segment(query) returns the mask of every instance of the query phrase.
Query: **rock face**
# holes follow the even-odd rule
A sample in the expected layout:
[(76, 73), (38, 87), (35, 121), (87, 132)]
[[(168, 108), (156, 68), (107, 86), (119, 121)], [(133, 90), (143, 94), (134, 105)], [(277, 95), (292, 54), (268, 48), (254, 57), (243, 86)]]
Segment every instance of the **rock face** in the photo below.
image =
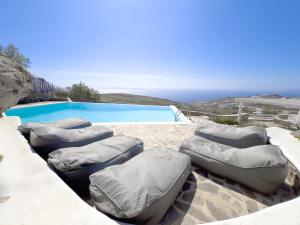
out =
[(0, 114), (10, 107), (16, 105), (19, 99), (23, 98), (28, 95), (31, 91), (32, 87), (31, 82), (32, 77), (30, 73), (20, 66), (19, 66), (13, 62), (8, 58), (4, 56), (0, 55)]

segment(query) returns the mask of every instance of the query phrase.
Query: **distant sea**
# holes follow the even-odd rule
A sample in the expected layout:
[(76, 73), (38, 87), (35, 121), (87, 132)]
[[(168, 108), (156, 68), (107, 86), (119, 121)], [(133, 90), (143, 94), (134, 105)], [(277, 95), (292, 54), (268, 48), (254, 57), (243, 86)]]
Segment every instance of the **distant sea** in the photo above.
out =
[(226, 91), (216, 90), (153, 90), (139, 89), (137, 90), (131, 90), (129, 93), (149, 96), (154, 97), (164, 98), (176, 101), (188, 103), (197, 102), (227, 98), (228, 97), (245, 97), (259, 95), (278, 95), (288, 97), (300, 97), (300, 90), (286, 91), (271, 92), (265, 91), (232, 91), (224, 90)]

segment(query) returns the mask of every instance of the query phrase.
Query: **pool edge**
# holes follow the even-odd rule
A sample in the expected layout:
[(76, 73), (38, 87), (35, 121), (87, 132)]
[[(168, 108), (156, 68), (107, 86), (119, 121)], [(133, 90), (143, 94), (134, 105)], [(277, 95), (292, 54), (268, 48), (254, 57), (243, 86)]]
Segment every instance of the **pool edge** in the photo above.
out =
[[(142, 106), (153, 106), (164, 107), (168, 107), (173, 111), (175, 115), (175, 120), (177, 116), (178, 120), (179, 119), (178, 121), (166, 122), (102, 122), (96, 123), (98, 122), (92, 123), (94, 125), (134, 125), (138, 124), (145, 125), (152, 125), (150, 124), (157, 125), (161, 125), (165, 124), (172, 125), (172, 124), (176, 125), (188, 124), (192, 124), (193, 122), (184, 115), (181, 110), (180, 110), (174, 105), (140, 105)], [(108, 103), (82, 102), (64, 101), (61, 101), (57, 102), (42, 102), (25, 105), (18, 105), (8, 108), (11, 109), (16, 109), (30, 107), (34, 107), (46, 105), (59, 104), (67, 103), (71, 102), (76, 103), (82, 103), (103, 104), (110, 104)], [(124, 105), (138, 105), (140, 104), (121, 104), (115, 103), (113, 104)], [(12, 116), (7, 116), (4, 111), (2, 114), (3, 117), (14, 117)], [(22, 119), (18, 116), (14, 116), (17, 117), (21, 120)]]

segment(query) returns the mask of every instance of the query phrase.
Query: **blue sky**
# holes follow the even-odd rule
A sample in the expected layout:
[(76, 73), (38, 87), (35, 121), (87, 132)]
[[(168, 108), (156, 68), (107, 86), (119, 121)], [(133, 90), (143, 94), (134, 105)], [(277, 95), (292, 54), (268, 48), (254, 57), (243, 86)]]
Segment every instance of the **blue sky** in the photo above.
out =
[(156, 0), (109, 0), (105, 1), (97, 0), (29, 0), (25, 1), (3, 0), (1, 4), (0, 25), (0, 44), (5, 45), (12, 42), (27, 56), (31, 58), (32, 63), (30, 71), (58, 85), (69, 85), (75, 82), (82, 81), (101, 91), (113, 90), (156, 89), (244, 90), (254, 90), (271, 91), (300, 89), (300, 1), (296, 0), (281, 1), (253, 0), (184, 0), (180, 1)]

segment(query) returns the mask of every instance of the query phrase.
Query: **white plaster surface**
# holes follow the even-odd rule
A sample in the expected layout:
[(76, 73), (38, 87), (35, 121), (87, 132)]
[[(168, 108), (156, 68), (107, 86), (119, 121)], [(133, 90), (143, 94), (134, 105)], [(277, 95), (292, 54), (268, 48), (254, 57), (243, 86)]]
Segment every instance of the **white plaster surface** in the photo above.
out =
[(5, 117), (0, 119), (0, 154), (4, 156), (3, 160), (0, 164), (0, 225), (111, 225), (120, 224), (91, 207), (78, 197), (47, 165), (39, 156), (32, 152), (25, 139), (17, 132), (16, 127), (19, 123), (18, 117)]
[(171, 105), (170, 107), (174, 112), (176, 116), (177, 114), (177, 118), (179, 119), (179, 122), (188, 123), (192, 123), (192, 121), (185, 116), (175, 105)]
[(276, 127), (271, 127), (266, 129), (269, 137), (271, 138), (270, 141), (272, 144), (280, 146), (284, 154), (292, 164), (296, 167), (299, 172), (300, 170), (300, 141), (292, 135), (291, 136), (291, 131), (282, 128)]

